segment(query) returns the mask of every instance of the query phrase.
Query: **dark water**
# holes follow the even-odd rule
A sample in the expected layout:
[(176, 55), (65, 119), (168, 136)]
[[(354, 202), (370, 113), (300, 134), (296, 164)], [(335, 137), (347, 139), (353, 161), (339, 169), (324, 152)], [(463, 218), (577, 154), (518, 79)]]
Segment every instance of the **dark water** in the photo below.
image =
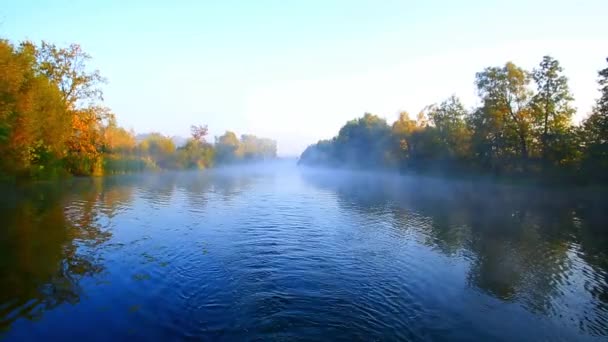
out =
[(608, 336), (608, 216), (602, 195), (570, 190), (546, 190), (360, 173), (303, 171), (284, 163), (247, 171), (239, 170), (145, 175), (76, 180), (3, 189), (0, 210), (0, 337), (9, 340), (120, 340), (124, 339), (147, 340), (509, 340), (514, 341), (605, 340)]

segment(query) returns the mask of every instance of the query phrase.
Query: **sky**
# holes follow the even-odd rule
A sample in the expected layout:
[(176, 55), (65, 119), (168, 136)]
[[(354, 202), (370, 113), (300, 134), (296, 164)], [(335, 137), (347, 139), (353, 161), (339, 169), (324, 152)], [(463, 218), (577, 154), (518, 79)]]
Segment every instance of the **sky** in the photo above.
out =
[(51, 1), (9, 0), (0, 7), (0, 37), (16, 42), (28, 39), (37, 42), (44, 40), (61, 45), (79, 43), (93, 58), (89, 64), (109, 80), (103, 87), (105, 103), (116, 114), (119, 124), (138, 133), (159, 132), (168, 135), (188, 136), (191, 124), (208, 124), (211, 136), (221, 135), (227, 130), (272, 138), (278, 141), (279, 156), (299, 155), (308, 144), (336, 135), (340, 127), (349, 120), (370, 112), (393, 122), (403, 110), (416, 114), (427, 105), (440, 102), (451, 95), (457, 95), (471, 108), (479, 103), (474, 84), (475, 73), (489, 66), (498, 66), (510, 61), (528, 69), (535, 67), (545, 54), (557, 58), (565, 69), (578, 111), (575, 122), (587, 116), (597, 96), (597, 71), (605, 67), (608, 54), (608, 31), (605, 26), (608, 1), (602, 0), (422, 1), (340, 1), (324, 0), (288, 1), (132, 1), (116, 0), (94, 1)]

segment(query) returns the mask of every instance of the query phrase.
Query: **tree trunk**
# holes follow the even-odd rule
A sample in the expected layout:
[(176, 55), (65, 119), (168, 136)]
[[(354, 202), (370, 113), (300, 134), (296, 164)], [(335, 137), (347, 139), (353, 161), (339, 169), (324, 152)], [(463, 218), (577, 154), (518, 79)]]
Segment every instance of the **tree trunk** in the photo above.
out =
[(522, 171), (525, 172), (527, 171), (528, 165), (529, 153), (527, 143), (525, 139), (525, 135), (522, 133), (519, 135), (520, 139), (520, 147), (522, 155)]
[(542, 156), (543, 164), (545, 167), (548, 161), (548, 130), (549, 108), (549, 100), (547, 99), (545, 104), (544, 123), (544, 128), (542, 138)]
[(522, 134), (520, 134), (520, 147), (522, 154), (522, 159), (525, 161), (527, 161), (529, 156), (527, 145), (525, 138), (526, 137)]

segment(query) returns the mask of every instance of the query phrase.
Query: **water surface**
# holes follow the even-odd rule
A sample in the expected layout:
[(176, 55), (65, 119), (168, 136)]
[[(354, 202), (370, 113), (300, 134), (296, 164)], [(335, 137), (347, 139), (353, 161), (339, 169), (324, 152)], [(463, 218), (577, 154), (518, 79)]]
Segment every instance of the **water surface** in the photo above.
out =
[(601, 195), (575, 190), (552, 190), (355, 172), (304, 170), (285, 163), (253, 168), (111, 177), (3, 188), (0, 209), (0, 340), (65, 339), (107, 340), (117, 338), (160, 340), (191, 339), (224, 340), (504, 340), (508, 341), (569, 340), (600, 340), (608, 337), (608, 235), (606, 210)]

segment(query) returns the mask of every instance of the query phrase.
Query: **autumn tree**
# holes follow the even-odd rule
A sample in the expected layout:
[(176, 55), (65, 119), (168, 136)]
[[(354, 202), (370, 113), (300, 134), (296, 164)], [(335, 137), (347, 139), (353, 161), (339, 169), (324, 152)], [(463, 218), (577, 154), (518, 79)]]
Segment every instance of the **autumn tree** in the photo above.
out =
[(129, 154), (133, 153), (137, 145), (134, 132), (133, 131), (129, 131), (117, 125), (116, 120), (112, 119), (109, 122), (107, 126), (103, 127), (103, 132), (104, 152), (112, 153)]
[(170, 137), (165, 136), (159, 133), (150, 133), (140, 142), (138, 147), (142, 153), (153, 155), (167, 155), (173, 152), (176, 148), (173, 142)]
[(204, 138), (208, 133), (208, 129), (207, 125), (192, 125), (191, 128), (191, 135), (193, 140), (200, 142), (204, 142)]
[[(105, 81), (98, 70), (89, 71), (87, 67), (87, 62), (91, 60), (91, 56), (82, 50), (79, 44), (72, 44), (65, 48), (60, 48), (53, 44), (43, 41), (38, 49), (36, 49), (36, 56), (38, 60), (38, 66), (39, 70), (58, 86), (68, 109), (75, 109), (78, 105), (86, 107), (103, 99), (103, 92), (98, 86)], [(26, 42), (25, 45), (29, 45), (32, 43)]]
[(33, 47), (37, 60), (37, 68), (39, 72), (47, 77), (51, 82), (55, 84), (61, 93), (65, 109), (72, 115), (72, 132), (68, 146), (67, 166), (71, 173), (78, 174), (101, 173), (101, 148), (103, 144), (101, 130), (105, 121), (112, 117), (110, 110), (98, 104), (103, 98), (103, 93), (99, 85), (105, 81), (97, 70), (89, 71), (87, 63), (92, 57), (84, 52), (78, 44), (72, 44), (64, 49), (43, 41), (39, 47), (34, 47), (32, 43), (26, 42), (21, 45), (28, 47)]
[(64, 155), (64, 145), (70, 134), (70, 119), (63, 107), (60, 92), (50, 80), (36, 71), (36, 63), (35, 50), (32, 45), (22, 45), (16, 48), (7, 41), (0, 39), (0, 109), (0, 171), (8, 175), (20, 175), (37, 177), (43, 174), (56, 173), (60, 166), (58, 162)]
[[(0, 178), (18, 176), (39, 177), (63, 171), (76, 175), (95, 175), (103, 172), (118, 173), (147, 169), (170, 168), (206, 168), (213, 165), (215, 150), (213, 145), (205, 141), (208, 131), (207, 125), (191, 126), (192, 136), (185, 145), (177, 149), (172, 139), (157, 133), (149, 135), (136, 145), (135, 134), (118, 126), (113, 113), (101, 104), (103, 95), (100, 85), (105, 81), (97, 70), (91, 70), (88, 65), (91, 58), (77, 43), (62, 48), (47, 42), (36, 45), (28, 41), (14, 46), (5, 40), (0, 40), (0, 156)], [(250, 135), (243, 135), (240, 142), (234, 133), (228, 134), (219, 145), (228, 149), (230, 154), (239, 159), (259, 160), (276, 157), (277, 146), (275, 141)]]
[(485, 136), (478, 136), (478, 140), (485, 140), (484, 143), (490, 143), (488, 147), (492, 150), (492, 157), (502, 158), (505, 162), (521, 159), (526, 165), (531, 153), (532, 133), (535, 120), (531, 106), (532, 94), (528, 87), (530, 82), (530, 76), (528, 72), (508, 61), (503, 67), (489, 67), (476, 75), (476, 85), (483, 104), (480, 110), (475, 113), (479, 116), (472, 121), (478, 126), (474, 128)]
[(420, 128), (417, 124), (416, 120), (411, 119), (409, 113), (404, 111), (399, 114), (399, 118), (393, 123), (391, 130), (392, 136), (394, 141), (393, 145), (394, 149), (393, 153), (397, 155), (397, 159), (403, 164), (407, 163), (407, 161), (415, 152), (415, 143), (413, 137), (416, 131), (420, 130)]

